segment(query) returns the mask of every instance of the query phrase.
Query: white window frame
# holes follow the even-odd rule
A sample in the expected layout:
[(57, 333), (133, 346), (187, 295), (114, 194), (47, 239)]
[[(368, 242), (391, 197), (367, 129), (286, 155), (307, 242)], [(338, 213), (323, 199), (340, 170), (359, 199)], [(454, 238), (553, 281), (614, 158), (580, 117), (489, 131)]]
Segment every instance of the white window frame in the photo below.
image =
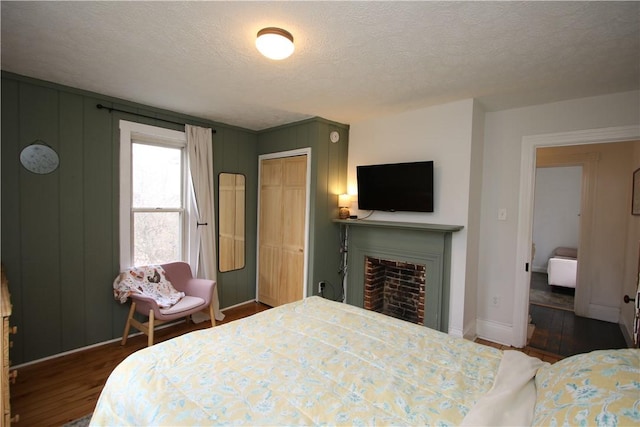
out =
[[(188, 262), (193, 268), (197, 254), (197, 248), (193, 248), (196, 234), (196, 217), (191, 188), (186, 148), (187, 144), (186, 133), (182, 131), (177, 131), (128, 121), (120, 120), (120, 191), (119, 222), (120, 228), (119, 232), (120, 242), (120, 270), (125, 271), (134, 265), (132, 252), (133, 244), (132, 223), (133, 219), (132, 198), (132, 145), (135, 141), (152, 145), (179, 148), (183, 150), (183, 162), (184, 186), (182, 190), (184, 200), (183, 204), (186, 223), (182, 231), (182, 261)], [(139, 213), (146, 209), (138, 209)]]

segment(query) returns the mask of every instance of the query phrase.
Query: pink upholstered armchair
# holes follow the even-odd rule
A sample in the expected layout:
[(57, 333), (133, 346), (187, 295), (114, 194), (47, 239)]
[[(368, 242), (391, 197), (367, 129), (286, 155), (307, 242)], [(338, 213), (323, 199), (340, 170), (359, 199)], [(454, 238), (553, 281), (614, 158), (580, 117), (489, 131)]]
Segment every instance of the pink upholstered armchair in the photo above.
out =
[[(154, 327), (169, 321), (185, 317), (189, 322), (189, 317), (194, 313), (207, 310), (211, 320), (212, 327), (215, 326), (215, 321), (212, 297), (216, 284), (213, 280), (193, 278), (190, 266), (184, 262), (176, 262), (162, 265), (168, 279), (176, 290), (184, 292), (186, 296), (173, 306), (165, 309), (159, 307), (155, 300), (138, 294), (130, 295), (131, 305), (122, 338), (121, 345), (125, 345), (131, 325), (148, 336), (148, 346), (152, 346), (154, 338)], [(134, 318), (135, 311), (148, 317), (148, 322), (141, 322)]]

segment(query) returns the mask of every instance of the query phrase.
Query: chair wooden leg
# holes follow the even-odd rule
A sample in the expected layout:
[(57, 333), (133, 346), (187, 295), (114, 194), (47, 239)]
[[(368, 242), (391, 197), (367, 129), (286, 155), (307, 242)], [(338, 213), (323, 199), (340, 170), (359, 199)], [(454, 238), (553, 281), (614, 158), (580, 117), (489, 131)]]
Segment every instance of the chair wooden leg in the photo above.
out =
[(212, 327), (216, 326), (216, 322), (214, 310), (213, 304), (212, 302), (209, 306), (209, 313), (211, 321), (211, 327)]
[(148, 345), (149, 347), (153, 345), (154, 337), (154, 314), (153, 310), (149, 310), (148, 334)]
[(131, 320), (134, 315), (135, 311), (136, 303), (132, 301), (131, 305), (127, 319), (124, 330), (123, 335), (121, 342), (121, 345), (125, 345), (127, 340), (131, 325)]

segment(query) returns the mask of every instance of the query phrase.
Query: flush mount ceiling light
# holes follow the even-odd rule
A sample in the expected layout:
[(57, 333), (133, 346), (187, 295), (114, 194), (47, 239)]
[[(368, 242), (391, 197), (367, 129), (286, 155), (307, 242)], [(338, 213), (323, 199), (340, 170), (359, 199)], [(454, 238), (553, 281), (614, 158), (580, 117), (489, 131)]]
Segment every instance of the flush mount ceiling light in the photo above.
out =
[(290, 56), (294, 51), (293, 36), (287, 31), (283, 29), (273, 27), (269, 27), (261, 30), (257, 33), (256, 46), (261, 53), (268, 58), (276, 60), (281, 60)]

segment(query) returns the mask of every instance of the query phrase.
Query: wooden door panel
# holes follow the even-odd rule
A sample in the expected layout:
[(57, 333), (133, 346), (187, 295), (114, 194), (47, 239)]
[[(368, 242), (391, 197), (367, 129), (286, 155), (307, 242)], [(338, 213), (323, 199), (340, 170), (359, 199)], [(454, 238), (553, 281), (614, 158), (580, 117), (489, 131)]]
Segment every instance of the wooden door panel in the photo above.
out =
[(283, 235), (283, 239), (282, 244), (285, 246), (302, 250), (304, 249), (305, 237), (305, 221), (306, 199), (306, 193), (305, 189), (291, 188), (285, 188), (283, 196), (283, 205), (287, 207), (287, 214), (284, 215), (283, 222), (283, 230), (286, 230)]
[(276, 245), (280, 245), (282, 241), (282, 204), (283, 206), (281, 189), (270, 187), (268, 188), (263, 188), (261, 192), (260, 209), (260, 243)]
[(306, 180), (307, 176), (306, 169), (307, 162), (306, 155), (301, 156), (297, 156), (284, 159), (283, 172), (283, 186), (294, 186), (304, 188), (306, 188)]
[(304, 271), (304, 252), (296, 250), (290, 251), (286, 249), (282, 251), (282, 264), (279, 293), (279, 300), (280, 304), (285, 304), (291, 302), (297, 301), (303, 298), (302, 288), (303, 284), (302, 280)]
[(275, 306), (299, 300), (303, 297), (305, 246), (306, 195), (307, 181), (307, 155), (265, 160), (261, 161), (260, 205), (259, 264), (259, 300), (269, 305)]
[(284, 222), (283, 229), (287, 231), (283, 234), (283, 246), (290, 250), (304, 251), (304, 243), (306, 200), (306, 180), (307, 176), (306, 169), (307, 161), (306, 156), (297, 156), (285, 159), (284, 167), (283, 192), (283, 205), (286, 206), (287, 213), (284, 217)]
[(279, 300), (279, 290), (281, 270), (282, 260), (281, 248), (265, 245), (260, 247), (259, 262), (260, 268), (258, 288), (259, 290), (259, 300), (266, 304), (274, 307), (280, 305)]
[(303, 296), (304, 270), (304, 258), (306, 203), (307, 155), (288, 158), (284, 161), (283, 195), (282, 200), (286, 210), (284, 217), (282, 250), (284, 265), (281, 275), (282, 284), (280, 291), (280, 302), (285, 303), (301, 300)]
[(278, 187), (281, 186), (282, 182), (283, 164), (282, 159), (270, 159), (268, 160), (263, 160), (261, 163), (261, 170), (260, 183), (262, 187), (270, 186), (274, 186)]

